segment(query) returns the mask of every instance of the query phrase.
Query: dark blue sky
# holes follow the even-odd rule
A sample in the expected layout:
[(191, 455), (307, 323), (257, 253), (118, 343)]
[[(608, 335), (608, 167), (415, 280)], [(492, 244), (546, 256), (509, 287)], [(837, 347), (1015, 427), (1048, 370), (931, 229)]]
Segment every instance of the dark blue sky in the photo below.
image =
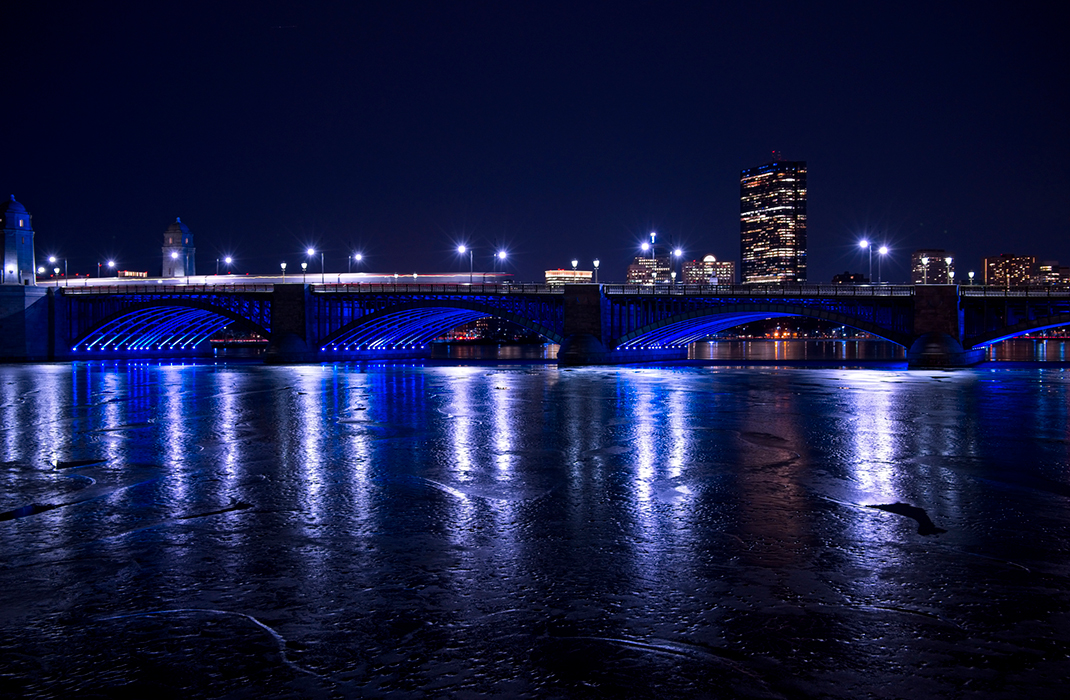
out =
[(884, 267), (886, 279), (906, 279), (909, 251), (920, 246), (955, 250), (961, 271), (979, 269), (982, 256), (1011, 251), (1070, 263), (1070, 107), (1065, 16), (1006, 4), (742, 3), (726, 8), (713, 3), (260, 3), (25, 4), (5, 10), (3, 194), (13, 193), (33, 213), (39, 253), (68, 255), (72, 271), (88, 272), (106, 255), (158, 275), (162, 232), (177, 214), (194, 231), (200, 271), (210, 271), (218, 254), (234, 254), (241, 270), (274, 272), (282, 259), (296, 266), (306, 245), (325, 248), (327, 270), (344, 270), (346, 253), (360, 249), (376, 271), (409, 273), (467, 269), (452, 248), (462, 239), (477, 247), (476, 267), (489, 268), (492, 248), (504, 245), (518, 279), (539, 280), (544, 269), (601, 257), (605, 279), (620, 278), (641, 237), (652, 228), (696, 257), (708, 252), (739, 261), (738, 170), (765, 162), (773, 149), (809, 165), (809, 256), (812, 282), (865, 266), (853, 243), (865, 232), (897, 251)]

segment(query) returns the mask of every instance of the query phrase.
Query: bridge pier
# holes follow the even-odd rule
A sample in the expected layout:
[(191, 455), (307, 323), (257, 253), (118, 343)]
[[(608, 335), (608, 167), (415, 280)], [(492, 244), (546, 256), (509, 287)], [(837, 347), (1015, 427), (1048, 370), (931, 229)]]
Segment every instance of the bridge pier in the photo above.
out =
[(607, 321), (607, 303), (600, 284), (579, 284), (564, 286), (564, 341), (558, 350), (558, 366), (608, 365), (687, 359), (687, 348), (625, 350), (608, 350), (605, 343), (609, 330)]
[(908, 368), (942, 368), (967, 367), (981, 362), (985, 357), (982, 349), (965, 349), (962, 343), (963, 315), (958, 287), (954, 285), (917, 285), (914, 292), (913, 341), (907, 351)]
[(307, 311), (311, 301), (309, 287), (304, 284), (287, 284), (274, 284), (271, 306), (271, 332), (265, 362), (269, 364), (292, 364), (318, 361), (317, 354), (308, 344), (310, 336), (308, 324)]
[(27, 285), (6, 284), (0, 286), (0, 362), (43, 361), (53, 359), (50, 340), (54, 334), (50, 316), (49, 289)]

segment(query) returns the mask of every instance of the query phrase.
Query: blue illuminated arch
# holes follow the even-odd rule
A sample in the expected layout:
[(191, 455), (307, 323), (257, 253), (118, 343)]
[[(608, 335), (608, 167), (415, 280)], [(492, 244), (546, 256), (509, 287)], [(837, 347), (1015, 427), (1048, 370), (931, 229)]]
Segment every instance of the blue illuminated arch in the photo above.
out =
[(132, 352), (192, 350), (220, 331), (231, 326), (267, 337), (268, 331), (259, 325), (228, 310), (194, 302), (151, 302), (138, 308), (124, 310), (108, 318), (73, 344), (71, 351)]
[(1033, 319), (985, 333), (967, 340), (968, 348), (976, 348), (983, 347), (1032, 332), (1070, 325), (1070, 313), (1062, 313), (1040, 318)]
[(393, 349), (421, 347), (453, 328), (481, 318), (492, 317), (507, 321), (546, 338), (550, 342), (561, 343), (564, 339), (556, 332), (515, 313), (465, 300), (439, 300), (397, 305), (361, 317), (327, 337), (321, 344), (321, 349), (326, 351), (339, 350)]
[(730, 328), (763, 319), (785, 317), (808, 317), (858, 329), (908, 348), (911, 340), (906, 334), (895, 332), (871, 322), (818, 308), (785, 304), (737, 304), (693, 310), (666, 318), (647, 325), (623, 335), (617, 342), (616, 350), (683, 347)]

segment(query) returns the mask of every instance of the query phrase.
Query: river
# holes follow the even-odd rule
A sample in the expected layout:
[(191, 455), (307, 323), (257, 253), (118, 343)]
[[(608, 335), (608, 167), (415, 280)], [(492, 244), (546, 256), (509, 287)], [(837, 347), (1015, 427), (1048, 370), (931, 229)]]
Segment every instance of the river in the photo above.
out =
[(559, 369), (551, 364), (383, 363), (269, 367), (251, 363), (94, 363), (0, 366), (0, 590), (0, 695), (15, 697), (349, 697), (1042, 698), (1063, 697), (1070, 664), (1070, 371), (1057, 365), (987, 365), (959, 371), (908, 371), (898, 363), (868, 368), (679, 366)]

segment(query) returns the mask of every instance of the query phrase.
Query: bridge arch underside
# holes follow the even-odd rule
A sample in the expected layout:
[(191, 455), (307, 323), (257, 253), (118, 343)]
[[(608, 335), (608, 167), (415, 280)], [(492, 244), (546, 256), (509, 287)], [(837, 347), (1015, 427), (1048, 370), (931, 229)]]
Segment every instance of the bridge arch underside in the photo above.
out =
[(202, 306), (167, 304), (149, 306), (120, 312), (110, 317), (72, 344), (72, 352), (139, 352), (162, 351), (170, 352), (193, 351), (207, 342), (212, 336), (229, 327), (267, 337), (269, 332), (258, 324), (225, 310)]
[(906, 335), (880, 326), (865, 320), (804, 306), (777, 305), (776, 310), (756, 309), (751, 305), (718, 307), (691, 311), (672, 316), (640, 328), (623, 336), (617, 341), (616, 349), (623, 350), (681, 348), (727, 329), (755, 321), (785, 317), (805, 317), (823, 320), (835, 325), (849, 326), (872, 334), (905, 347), (910, 347), (910, 339)]
[(967, 338), (964, 344), (968, 349), (984, 347), (1025, 334), (1070, 325), (1070, 313), (1061, 313), (1045, 317), (1033, 319), (985, 333), (971, 338)]
[(482, 318), (493, 317), (507, 321), (541, 336), (549, 342), (561, 343), (564, 339), (556, 332), (521, 316), (510, 312), (460, 302), (456, 305), (446, 306), (439, 305), (429, 306), (415, 305), (400, 308), (396, 306), (363, 316), (332, 334), (320, 343), (322, 351), (393, 350), (420, 348), (454, 328)]

